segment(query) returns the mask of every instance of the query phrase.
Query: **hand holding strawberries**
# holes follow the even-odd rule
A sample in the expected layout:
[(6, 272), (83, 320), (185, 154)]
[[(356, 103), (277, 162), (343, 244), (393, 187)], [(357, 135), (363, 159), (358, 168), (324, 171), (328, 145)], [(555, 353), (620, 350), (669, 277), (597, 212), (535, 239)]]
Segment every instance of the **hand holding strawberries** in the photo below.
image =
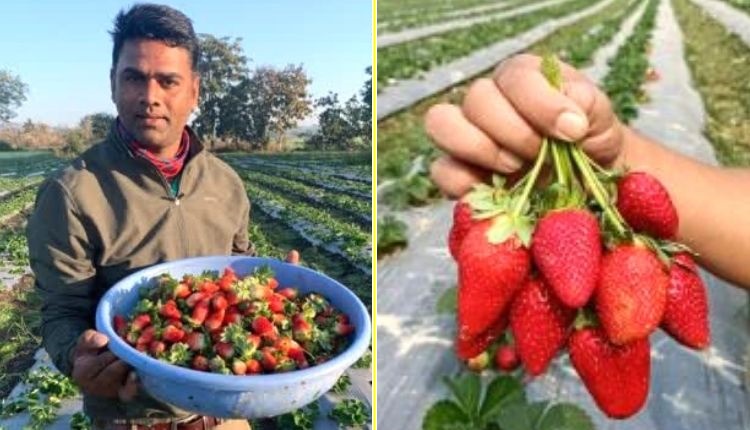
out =
[[(660, 327), (686, 346), (700, 350), (709, 344), (708, 313), (705, 289), (686, 246), (673, 241), (680, 222), (668, 192), (657, 179), (643, 172), (622, 173), (605, 169), (585, 154), (580, 146), (545, 135), (531, 169), (511, 185), (496, 175), (490, 185), (481, 182), (455, 204), (453, 225), (448, 240), (449, 249), (458, 264), (458, 303), (456, 353), (472, 369), (481, 370), (508, 325), (521, 364), (532, 377), (544, 373), (557, 353), (568, 347), (573, 365), (603, 412), (613, 418), (626, 418), (636, 413), (646, 402), (650, 376), (649, 335)], [(555, 57), (544, 57), (540, 67), (546, 91), (552, 92), (564, 88), (564, 75)], [(540, 174), (546, 164), (553, 174), (548, 179)], [(633, 382), (627, 391), (620, 387), (627, 381)]]
[(564, 86), (561, 92), (550, 88), (540, 70), (541, 58), (530, 55), (519, 55), (501, 63), (492, 79), (479, 79), (473, 83), (465, 97), (461, 107), (447, 104), (437, 104), (429, 110), (425, 119), (426, 132), (446, 154), (432, 165), (431, 172), (432, 179), (447, 195), (457, 197), (466, 193), (474, 183), (486, 180), (492, 171), (510, 175), (518, 173), (524, 165), (533, 161), (540, 150), (543, 135), (563, 140), (579, 142), (582, 148), (592, 159), (605, 166), (613, 165), (621, 154), (623, 146), (623, 127), (613, 112), (608, 98), (582, 73), (562, 63)]
[(123, 401), (130, 401), (136, 396), (138, 389), (137, 377), (128, 364), (119, 359), (106, 349), (109, 339), (102, 333), (90, 329), (82, 333), (76, 345), (71, 351), (71, 357), (73, 366), (72, 378), (82, 391), (90, 395), (112, 398), (118, 398)]

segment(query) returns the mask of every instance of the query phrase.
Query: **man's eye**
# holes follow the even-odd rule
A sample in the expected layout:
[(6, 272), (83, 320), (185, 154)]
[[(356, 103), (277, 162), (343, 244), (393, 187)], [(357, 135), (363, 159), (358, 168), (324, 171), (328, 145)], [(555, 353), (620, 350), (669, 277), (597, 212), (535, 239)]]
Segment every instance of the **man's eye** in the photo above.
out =
[(177, 81), (173, 80), (163, 80), (162, 82), (162, 86), (168, 88), (173, 87), (177, 85)]
[(132, 75), (128, 75), (123, 79), (127, 82), (138, 82), (142, 81), (141, 77), (136, 76)]

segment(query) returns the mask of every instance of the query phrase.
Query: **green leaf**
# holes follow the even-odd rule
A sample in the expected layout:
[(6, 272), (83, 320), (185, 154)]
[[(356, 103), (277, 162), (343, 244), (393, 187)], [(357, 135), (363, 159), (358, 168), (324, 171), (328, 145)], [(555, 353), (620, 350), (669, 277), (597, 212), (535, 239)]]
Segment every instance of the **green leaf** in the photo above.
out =
[(518, 379), (505, 375), (496, 377), (490, 384), (487, 389), (481, 408), (480, 417), (483, 421), (490, 421), (497, 417), (501, 410), (510, 403), (524, 400), (524, 394), (522, 386)]
[(595, 427), (590, 417), (579, 407), (570, 403), (559, 403), (548, 409), (537, 426), (537, 430), (595, 430)]
[(454, 429), (456, 425), (467, 423), (469, 419), (463, 411), (455, 402), (448, 400), (442, 400), (433, 405), (427, 412), (423, 418), (422, 427), (423, 430), (443, 430)]
[(488, 241), (493, 244), (498, 244), (503, 242), (509, 238), (514, 232), (515, 226), (510, 216), (501, 216), (494, 220), (487, 233)]
[(501, 410), (496, 422), (504, 430), (536, 430), (535, 425), (538, 421), (547, 405), (547, 402), (539, 402), (530, 404), (523, 402), (518, 402), (509, 404)]
[(406, 247), (408, 243), (407, 230), (408, 226), (403, 222), (391, 215), (386, 215), (380, 220), (378, 220), (378, 231), (377, 244), (379, 257), (394, 251), (400, 248)]
[(478, 416), (478, 408), (482, 390), (480, 378), (474, 374), (467, 374), (462, 377), (450, 378), (445, 378), (445, 383), (448, 385), (465, 414), (472, 420)]
[(448, 313), (456, 313), (457, 309), (457, 287), (453, 286), (442, 293), (437, 302), (436, 306), (436, 310), (439, 314)]

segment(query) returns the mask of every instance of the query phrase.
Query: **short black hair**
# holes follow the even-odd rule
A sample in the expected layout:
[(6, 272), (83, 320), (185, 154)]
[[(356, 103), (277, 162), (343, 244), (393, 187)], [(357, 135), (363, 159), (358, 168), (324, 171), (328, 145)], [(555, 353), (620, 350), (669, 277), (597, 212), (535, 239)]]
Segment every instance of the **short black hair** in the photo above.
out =
[(113, 39), (112, 66), (114, 68), (118, 60), (120, 52), (125, 41), (136, 39), (147, 39), (161, 41), (172, 47), (181, 47), (187, 49), (191, 56), (192, 71), (197, 71), (198, 60), (200, 53), (199, 41), (193, 28), (191, 20), (183, 13), (168, 6), (153, 4), (136, 4), (126, 11), (122, 9), (116, 17), (114, 23), (114, 29), (110, 33)]

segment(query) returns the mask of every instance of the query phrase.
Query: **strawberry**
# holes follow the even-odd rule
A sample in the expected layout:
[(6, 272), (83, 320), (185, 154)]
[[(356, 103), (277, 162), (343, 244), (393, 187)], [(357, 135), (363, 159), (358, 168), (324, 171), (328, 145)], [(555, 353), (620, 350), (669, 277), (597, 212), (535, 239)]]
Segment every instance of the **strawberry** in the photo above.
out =
[(142, 344), (148, 346), (155, 338), (155, 326), (148, 326), (143, 330), (139, 336), (136, 341), (136, 345)]
[(292, 318), (293, 339), (300, 341), (310, 340), (312, 333), (312, 327), (308, 321), (300, 314), (295, 314)]
[(178, 319), (181, 317), (181, 313), (178, 308), (176, 302), (171, 299), (164, 303), (159, 310), (159, 314), (167, 318), (174, 319)]
[(140, 352), (146, 353), (148, 350), (148, 344), (143, 343), (140, 343), (136, 344), (135, 348)]
[(190, 350), (195, 351), (200, 351), (206, 347), (206, 342), (204, 333), (199, 332), (195, 331), (193, 332), (188, 332), (186, 338), (186, 342)]
[(204, 356), (200, 355), (196, 355), (193, 359), (191, 365), (192, 368), (197, 370), (206, 371), (209, 369), (209, 363), (208, 359)]
[(343, 322), (339, 321), (335, 324), (334, 328), (334, 332), (339, 335), (342, 336), (346, 336), (354, 332), (355, 328), (353, 325)]
[(539, 220), (533, 235), (531, 251), (534, 262), (548, 284), (563, 304), (573, 308), (579, 308), (586, 304), (596, 288), (601, 257), (600, 231), (597, 219), (591, 212), (581, 209), (551, 210)]
[(225, 359), (231, 358), (234, 354), (234, 348), (230, 343), (226, 342), (217, 342), (214, 347), (214, 348), (218, 355)]
[(262, 372), (262, 367), (261, 363), (257, 360), (253, 359), (252, 359), (245, 361), (246, 367), (246, 373), (249, 374), (258, 374)]
[(232, 284), (237, 281), (237, 277), (235, 273), (231, 268), (227, 267), (224, 271), (222, 277), (219, 279), (218, 283), (221, 290), (226, 292), (231, 291)]
[(237, 294), (234, 290), (230, 290), (225, 292), (225, 294), (228, 305), (233, 306), (238, 304), (239, 302), (239, 298)]
[(252, 323), (252, 328), (255, 334), (262, 336), (270, 333), (274, 331), (274, 327), (270, 320), (262, 316), (260, 316), (254, 319)]
[(113, 325), (115, 332), (123, 339), (127, 334), (128, 327), (127, 326), (127, 321), (125, 317), (121, 315), (115, 315)]
[(698, 272), (697, 266), (690, 255), (686, 253), (679, 253), (674, 258), (669, 272), (670, 278), (667, 293), (666, 307), (660, 326), (675, 339), (684, 345), (696, 349), (704, 349), (710, 342), (710, 332), (708, 320), (708, 306), (705, 286)]
[(180, 298), (184, 299), (188, 297), (192, 294), (192, 292), (190, 288), (187, 284), (183, 283), (178, 283), (175, 287), (173, 291), (173, 297), (176, 298)]
[(212, 297), (211, 301), (211, 305), (213, 310), (218, 311), (225, 310), (228, 306), (228, 302), (222, 293), (217, 293)]
[(514, 346), (509, 344), (504, 344), (497, 348), (494, 358), (494, 362), (497, 369), (509, 372), (515, 370), (520, 363), (518, 355)]
[(148, 349), (149, 353), (154, 356), (158, 356), (162, 354), (166, 349), (166, 347), (164, 343), (160, 341), (155, 340), (150, 343)]
[(287, 288), (280, 289), (277, 293), (289, 300), (294, 300), (298, 295), (298, 289), (294, 288), (287, 287)]
[(265, 347), (261, 352), (261, 363), (264, 369), (268, 371), (273, 371), (276, 367), (278, 362), (274, 354), (275, 350), (269, 347)]
[(140, 331), (151, 323), (151, 318), (149, 314), (138, 314), (133, 320), (131, 324), (131, 330)]
[(232, 372), (236, 375), (245, 375), (247, 372), (247, 367), (246, 363), (238, 359), (236, 359), (232, 361), (232, 366), (231, 364)]
[(200, 291), (210, 296), (220, 290), (220, 286), (215, 283), (210, 281), (205, 281), (199, 287)]
[(643, 232), (655, 237), (665, 239), (673, 239), (676, 235), (679, 223), (677, 212), (666, 189), (656, 178), (645, 172), (631, 172), (624, 176), (617, 184), (617, 209), (630, 226), (636, 231)]
[(459, 200), (454, 206), (453, 215), (453, 223), (449, 235), (449, 250), (454, 259), (457, 259), (460, 246), (469, 230), (476, 223), (472, 218), (472, 210), (469, 204), (463, 200)]
[(225, 316), (225, 310), (221, 309), (223, 310), (218, 310), (211, 314), (209, 316), (205, 321), (203, 325), (210, 331), (218, 330), (222, 326)]
[(191, 318), (194, 324), (199, 325), (203, 324), (207, 317), (209, 310), (209, 299), (203, 299), (196, 304), (192, 311)]
[(647, 337), (620, 346), (610, 343), (601, 328), (586, 328), (574, 332), (569, 339), (569, 351), (571, 362), (601, 410), (611, 418), (626, 418), (638, 412), (644, 404), (648, 395), (650, 379), (650, 345)]
[(566, 344), (568, 329), (575, 317), (574, 310), (562, 304), (541, 279), (532, 279), (527, 282), (521, 291), (516, 295), (510, 308), (510, 325), (515, 343), (515, 348), (522, 363), (529, 374), (535, 376), (542, 374), (560, 349)]
[(162, 336), (163, 340), (167, 341), (172, 343), (181, 341), (185, 335), (184, 331), (176, 327), (171, 325), (167, 325), (164, 329)]
[(200, 292), (194, 292), (186, 299), (186, 303), (189, 307), (193, 308), (194, 307), (201, 301), (207, 297), (206, 293)]
[(498, 244), (489, 243), (488, 232), (493, 222), (482, 222), (472, 227), (465, 237), (460, 248), (458, 258), (459, 280), (458, 303), (458, 336), (464, 340), (473, 338), (487, 331), (507, 307), (516, 291), (521, 287), (529, 272), (530, 266), (529, 252), (517, 240), (515, 236)]
[(489, 345), (497, 339), (505, 330), (507, 326), (508, 320), (506, 316), (503, 316), (494, 323), (492, 327), (482, 334), (473, 338), (467, 339), (463, 339), (457, 336), (456, 341), (456, 354), (460, 359), (467, 360), (478, 355), (483, 351), (487, 349)]
[(275, 290), (278, 286), (279, 285), (278, 281), (274, 278), (270, 278), (267, 283), (266, 286), (272, 290)]
[(242, 323), (242, 315), (235, 307), (227, 308), (223, 322), (223, 325), (227, 325), (235, 323)]
[(639, 339), (647, 337), (661, 322), (666, 303), (666, 295), (669, 279), (660, 261), (649, 249), (635, 245), (620, 245), (603, 257), (596, 295), (596, 309), (603, 328), (611, 342), (620, 345)]
[(285, 297), (275, 294), (269, 298), (269, 308), (272, 312), (277, 313), (282, 313), (284, 310), (284, 305)]
[(260, 347), (261, 342), (261, 338), (257, 335), (253, 334), (247, 334), (247, 339), (256, 349)]
[(489, 367), (490, 361), (490, 357), (489, 352), (485, 351), (474, 357), (467, 360), (467, 365), (468, 369), (474, 372), (481, 372)]

